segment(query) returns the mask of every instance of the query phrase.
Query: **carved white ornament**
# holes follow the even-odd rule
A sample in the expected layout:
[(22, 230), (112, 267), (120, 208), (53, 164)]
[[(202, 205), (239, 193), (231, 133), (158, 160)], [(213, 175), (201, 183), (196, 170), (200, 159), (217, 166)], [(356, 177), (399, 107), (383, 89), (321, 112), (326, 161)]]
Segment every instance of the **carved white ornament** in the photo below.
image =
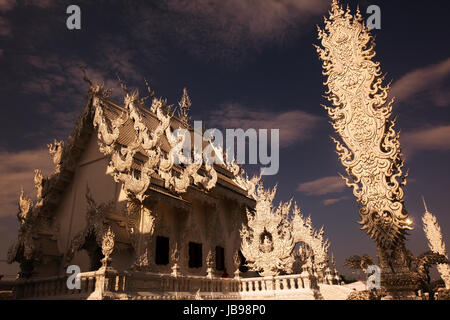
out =
[(291, 202), (287, 203), (281, 203), (274, 212), (272, 202), (276, 192), (276, 186), (272, 191), (263, 189), (263, 185), (259, 183), (255, 196), (257, 200), (254, 214), (247, 209), (248, 223), (248, 227), (243, 225), (241, 231), (241, 250), (248, 262), (248, 266), (251, 270), (258, 271), (261, 276), (271, 276), (279, 274), (280, 271), (291, 272), (294, 259), (292, 253), (294, 247), (294, 243), (288, 218)]
[(338, 133), (344, 144), (334, 139), (341, 162), (345, 167), (349, 177), (344, 177), (348, 187), (353, 187), (353, 193), (361, 205), (359, 211), (362, 227), (382, 248), (391, 247), (405, 236), (406, 230), (412, 229), (403, 201), (404, 193), (397, 178), (403, 178), (402, 184), (407, 184), (402, 172), (403, 163), (398, 135), (394, 130), (395, 120), (390, 120), (393, 100), (387, 102), (389, 87), (381, 85), (384, 78), (381, 74), (379, 62), (372, 61), (375, 55), (373, 40), (358, 9), (356, 16), (352, 17), (348, 9), (344, 12), (337, 0), (333, 0), (329, 19), (325, 18), (325, 30), (318, 28), (319, 37), (323, 48), (316, 46), (318, 54), (323, 62), (323, 74), (328, 77), (324, 84), (328, 86), (327, 97), (335, 108), (326, 107), (334, 129)]
[(55, 164), (55, 173), (59, 173), (61, 168), (63, 152), (64, 150), (64, 141), (60, 141), (54, 140), (54, 144), (48, 144), (49, 152), (53, 159), (53, 163)]
[(36, 247), (33, 238), (36, 232), (35, 228), (37, 223), (36, 224), (37, 217), (34, 211), (34, 204), (30, 198), (25, 197), (23, 188), (19, 198), (19, 212), (17, 216), (20, 223), (18, 234), (18, 239), (16, 243), (9, 248), (7, 255), (7, 262), (10, 263), (20, 260), (17, 256), (21, 248), (23, 247), (23, 255), (26, 260), (32, 259), (35, 252)]
[[(116, 182), (122, 182), (124, 189), (131, 198), (135, 198), (142, 202), (146, 197), (145, 193), (150, 185), (150, 178), (152, 174), (156, 173), (164, 180), (166, 188), (178, 193), (184, 193), (192, 183), (208, 190), (214, 187), (217, 181), (217, 173), (212, 164), (204, 163), (201, 155), (195, 154), (195, 161), (185, 167), (175, 169), (174, 160), (174, 155), (182, 156), (180, 147), (183, 143), (184, 136), (175, 137), (170, 126), (172, 116), (162, 110), (166, 107), (166, 101), (154, 98), (149, 111), (153, 113), (158, 121), (157, 127), (152, 131), (143, 121), (144, 103), (145, 99), (139, 99), (138, 91), (129, 92), (123, 84), (122, 86), (126, 94), (124, 99), (126, 112), (112, 120), (105, 116), (103, 109), (107, 95), (93, 90), (93, 105), (95, 109), (94, 125), (97, 129), (100, 151), (109, 156), (110, 160), (107, 172), (113, 176)], [(135, 135), (134, 141), (126, 147), (117, 143), (121, 127), (128, 121), (132, 121)], [(139, 177), (136, 176), (132, 169), (132, 165), (135, 157), (139, 151), (146, 159), (141, 168)], [(168, 140), (170, 148), (166, 156), (160, 146), (164, 137)], [(184, 104), (189, 99), (185, 91), (182, 100)], [(205, 175), (199, 173), (203, 165)]]
[(312, 223), (311, 217), (309, 216), (306, 218), (303, 216), (297, 204), (298, 203), (294, 203), (293, 215), (292, 220), (292, 233), (294, 238), (294, 242), (297, 243), (301, 242), (305, 244), (311, 249), (313, 257), (313, 267), (317, 270), (321, 270), (328, 265), (328, 249), (330, 245), (329, 241), (324, 239), (324, 231), (323, 227), (318, 231), (313, 228)]
[(66, 253), (65, 258), (65, 263), (69, 264), (77, 251), (81, 249), (84, 245), (88, 236), (92, 233), (95, 237), (96, 244), (101, 248), (103, 248), (103, 242), (105, 235), (109, 232), (111, 232), (110, 227), (107, 223), (106, 217), (107, 213), (113, 209), (114, 205), (113, 202), (97, 204), (93, 198), (88, 187), (85, 195), (87, 207), (86, 216), (86, 223), (85, 228), (78, 232), (72, 239), (69, 248)]
[[(292, 215), (289, 214), (293, 200), (287, 203), (281, 203), (275, 211), (272, 203), (277, 187), (272, 190), (264, 190), (262, 183), (258, 183), (254, 196), (256, 200), (256, 204), (254, 212), (247, 209), (248, 226), (243, 225), (241, 232), (241, 250), (248, 263), (249, 268), (263, 276), (276, 275), (280, 272), (291, 273), (295, 257), (300, 258), (301, 262), (311, 270), (321, 271), (327, 266), (329, 242), (323, 238), (324, 232), (323, 227), (318, 231), (313, 228), (311, 218), (305, 218), (295, 202)], [(296, 254), (293, 250), (297, 243), (303, 243)]]
[[(429, 247), (432, 252), (438, 253), (443, 255), (448, 258), (446, 251), (446, 247), (444, 242), (442, 238), (442, 234), (441, 229), (438, 223), (436, 218), (428, 209), (424, 200), (425, 213), (422, 218), (424, 231), (427, 238)], [(449, 264), (438, 264), (437, 268), (444, 282), (447, 289), (450, 289), (450, 268)]]
[(108, 227), (102, 238), (102, 247), (101, 245), (103, 255), (105, 256), (105, 261), (108, 260), (110, 256), (114, 250), (115, 242), (115, 234), (112, 232), (111, 227)]

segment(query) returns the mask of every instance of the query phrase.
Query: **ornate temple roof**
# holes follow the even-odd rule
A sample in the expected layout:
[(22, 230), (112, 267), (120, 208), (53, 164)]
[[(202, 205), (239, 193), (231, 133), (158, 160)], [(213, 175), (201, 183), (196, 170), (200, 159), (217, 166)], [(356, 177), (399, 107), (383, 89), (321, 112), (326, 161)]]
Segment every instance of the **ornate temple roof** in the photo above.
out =
[[(240, 185), (238, 181), (234, 179), (235, 175), (227, 165), (217, 164), (213, 164), (214, 169), (217, 173), (217, 183), (224, 187), (244, 196), (248, 195), (247, 191), (242, 184)], [(136, 140), (136, 132), (134, 126), (133, 119), (128, 118), (119, 129), (119, 134), (117, 140), (118, 144), (125, 147), (130, 146)], [(102, 106), (105, 118), (112, 122), (118, 119), (124, 113), (128, 112), (126, 108), (107, 98), (102, 100)], [(158, 129), (159, 122), (157, 116), (151, 110), (140, 105), (137, 107), (141, 113), (143, 123), (150, 133)], [(142, 146), (139, 146), (133, 162), (130, 168), (141, 171), (143, 165), (147, 159), (146, 152)], [(180, 128), (188, 129), (193, 137), (194, 131), (192, 127), (183, 122), (178, 116), (172, 115), (170, 119), (170, 128), (173, 130)], [(177, 193), (164, 187), (164, 183), (160, 176), (156, 172), (152, 174), (152, 183), (154, 189), (159, 191), (159, 187), (166, 189), (164, 191), (171, 194), (177, 195)], [(160, 135), (159, 145), (164, 155), (168, 154), (172, 148), (169, 143), (166, 135)], [(173, 170), (179, 173), (183, 170), (179, 165), (174, 165)], [(208, 141), (203, 141), (203, 149), (208, 145)], [(204, 165), (198, 170), (204, 172)], [(196, 187), (194, 184), (190, 187)]]

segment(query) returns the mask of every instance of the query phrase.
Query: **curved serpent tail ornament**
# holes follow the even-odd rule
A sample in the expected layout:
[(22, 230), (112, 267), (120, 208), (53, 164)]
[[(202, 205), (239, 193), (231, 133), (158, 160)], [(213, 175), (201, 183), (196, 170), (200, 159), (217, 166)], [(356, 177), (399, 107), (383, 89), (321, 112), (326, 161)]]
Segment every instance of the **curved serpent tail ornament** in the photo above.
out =
[(361, 217), (360, 225), (381, 248), (392, 248), (402, 242), (412, 223), (404, 206), (402, 185), (406, 184), (406, 176), (402, 172), (403, 163), (398, 133), (394, 131), (395, 120), (390, 120), (393, 100), (388, 101), (389, 84), (384, 86), (379, 62), (372, 61), (375, 55), (373, 39), (364, 23), (358, 8), (355, 18), (351, 15), (348, 8), (344, 11), (337, 0), (333, 0), (329, 19), (325, 18), (325, 29), (318, 28), (318, 37), (323, 48), (316, 46), (317, 51), (323, 63), (323, 74), (328, 77), (324, 85), (328, 85), (327, 98), (334, 107), (325, 107), (332, 121), (332, 126), (343, 142), (334, 139), (340, 159), (348, 175), (344, 178), (348, 187), (353, 187), (353, 192), (360, 206), (359, 213)]

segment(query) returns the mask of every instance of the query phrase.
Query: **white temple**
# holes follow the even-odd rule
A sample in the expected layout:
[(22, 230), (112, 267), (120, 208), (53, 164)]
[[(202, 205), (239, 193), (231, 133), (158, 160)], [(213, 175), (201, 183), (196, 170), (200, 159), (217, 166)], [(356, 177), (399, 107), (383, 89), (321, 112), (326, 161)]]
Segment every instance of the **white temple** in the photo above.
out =
[[(345, 298), (350, 290), (338, 285), (339, 279), (334, 264), (329, 265), (328, 252), (329, 242), (323, 238), (325, 232), (314, 229), (310, 218), (304, 218), (296, 203), (290, 215), (292, 203), (283, 203), (275, 210), (272, 203), (276, 190), (265, 190), (257, 177), (249, 179), (238, 164), (211, 164), (203, 162), (176, 165), (172, 160), (179, 140), (172, 132), (178, 128), (186, 128), (193, 135), (197, 134), (190, 125), (187, 113), (191, 105), (186, 90), (178, 106), (178, 116), (163, 99), (157, 99), (149, 87), (150, 105), (146, 106), (146, 99), (140, 99), (137, 91), (131, 92), (122, 84), (125, 93), (124, 106), (119, 105), (110, 100), (108, 91), (91, 83), (87, 103), (68, 141), (48, 145), (55, 164), (55, 173), (45, 178), (39, 170), (34, 171), (38, 202), (33, 202), (21, 192), (19, 220), (20, 226), (18, 239), (8, 252), (8, 262), (19, 262), (21, 270), (14, 289), (16, 298), (23, 299), (55, 298), (60, 299), (245, 299), (261, 298), (276, 299), (304, 299)], [(74, 289), (69, 288), (68, 266), (78, 266), (80, 285)]]

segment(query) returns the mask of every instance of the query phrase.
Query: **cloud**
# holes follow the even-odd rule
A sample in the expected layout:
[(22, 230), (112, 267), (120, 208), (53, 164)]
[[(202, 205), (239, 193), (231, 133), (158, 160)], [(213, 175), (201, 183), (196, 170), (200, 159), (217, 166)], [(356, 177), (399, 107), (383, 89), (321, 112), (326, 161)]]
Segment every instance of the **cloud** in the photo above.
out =
[(52, 6), (56, 2), (53, 0), (25, 0), (25, 3), (26, 5), (35, 6), (42, 8), (47, 8)]
[(282, 34), (294, 25), (303, 24), (309, 20), (312, 16), (316, 16), (325, 12), (329, 5), (329, 1), (325, 0), (252, 0), (248, 1), (236, 0), (223, 1), (219, 0), (168, 0), (168, 9), (202, 19), (203, 23), (207, 24), (214, 29), (216, 34), (224, 38), (224, 40), (236, 40), (235, 37), (255, 37), (260, 40), (270, 38), (272, 39)]
[(346, 196), (342, 196), (344, 197), (334, 198), (326, 199), (322, 201), (322, 202), (324, 206), (328, 206), (334, 204), (335, 204), (344, 200), (346, 200), (349, 198)]
[(433, 127), (417, 129), (412, 131), (403, 133), (400, 139), (403, 146), (404, 146), (405, 153), (408, 157), (419, 151), (446, 151), (450, 150), (450, 125), (442, 125)]
[(448, 88), (444, 88), (440, 86), (439, 86), (434, 89), (430, 90), (430, 92), (429, 97), (432, 103), (439, 107), (445, 107), (450, 105), (450, 91)]
[(132, 23), (133, 34), (138, 45), (143, 44), (148, 47), (161, 50), (159, 43), (174, 44), (182, 51), (202, 60), (212, 60), (225, 63), (229, 67), (238, 67), (254, 53), (263, 47), (275, 43), (284, 43), (288, 38), (298, 42), (298, 35), (311, 30), (315, 23), (319, 22), (319, 17), (324, 14), (329, 6), (329, 0), (177, 0), (166, 0), (155, 3), (151, 2), (141, 2), (128, 8), (127, 17)]
[(6, 12), (11, 10), (15, 7), (16, 3), (16, 0), (0, 0), (0, 12)]
[(83, 79), (81, 67), (85, 69), (88, 76), (93, 83), (104, 84), (106, 88), (113, 90), (111, 97), (119, 103), (122, 103), (123, 93), (115, 74), (118, 73), (124, 81), (132, 80), (136, 81), (139, 74), (132, 62), (132, 53), (125, 51), (114, 50), (103, 46), (102, 52), (107, 58), (103, 59), (107, 67), (102, 64), (86, 64), (83, 59), (62, 57), (56, 54), (49, 56), (28, 56), (27, 61), (34, 71), (34, 75), (22, 84), (22, 93), (30, 95), (38, 95), (46, 97), (37, 104), (36, 109), (39, 113), (43, 114), (51, 119), (52, 127), (46, 129), (48, 136), (62, 138), (68, 135), (72, 130), (79, 114), (86, 101), (86, 94), (89, 85)]
[(5, 18), (0, 16), (0, 36), (8, 37), (12, 36), (12, 26), (9, 20)]
[(439, 83), (446, 79), (450, 73), (450, 58), (447, 58), (439, 63), (416, 69), (407, 73), (397, 81), (395, 81), (391, 89), (390, 94), (393, 98), (395, 96), (397, 100), (402, 101), (412, 100), (412, 98), (416, 98), (419, 94), (425, 94), (439, 105), (448, 105), (449, 97), (448, 88), (440, 88), (440, 91), (435, 89), (439, 87)]
[(252, 110), (235, 103), (225, 105), (210, 115), (208, 121), (208, 125), (211, 125), (224, 128), (241, 128), (245, 130), (250, 128), (259, 129), (280, 129), (280, 147), (287, 147), (297, 142), (304, 141), (311, 137), (311, 133), (321, 118), (303, 111), (289, 111), (277, 113), (270, 111)]
[(305, 193), (308, 195), (323, 195), (335, 193), (339, 193), (343, 192), (346, 188), (345, 182), (341, 177), (337, 176), (329, 176), (321, 178), (315, 180), (299, 184), (297, 190)]
[(15, 215), (18, 211), (18, 199), (22, 186), (29, 198), (35, 198), (35, 192), (33, 179), (34, 177), (34, 169), (41, 169), (44, 174), (48, 174), (55, 170), (47, 149), (38, 149), (36, 150), (27, 150), (16, 152), (0, 152), (0, 217)]
[[(55, 4), (55, 0), (26, 0), (22, 3), (26, 6), (36, 6), (42, 8), (47, 8)], [(17, 0), (0, 0), (0, 12), (6, 12), (10, 11), (14, 9), (18, 3)]]

